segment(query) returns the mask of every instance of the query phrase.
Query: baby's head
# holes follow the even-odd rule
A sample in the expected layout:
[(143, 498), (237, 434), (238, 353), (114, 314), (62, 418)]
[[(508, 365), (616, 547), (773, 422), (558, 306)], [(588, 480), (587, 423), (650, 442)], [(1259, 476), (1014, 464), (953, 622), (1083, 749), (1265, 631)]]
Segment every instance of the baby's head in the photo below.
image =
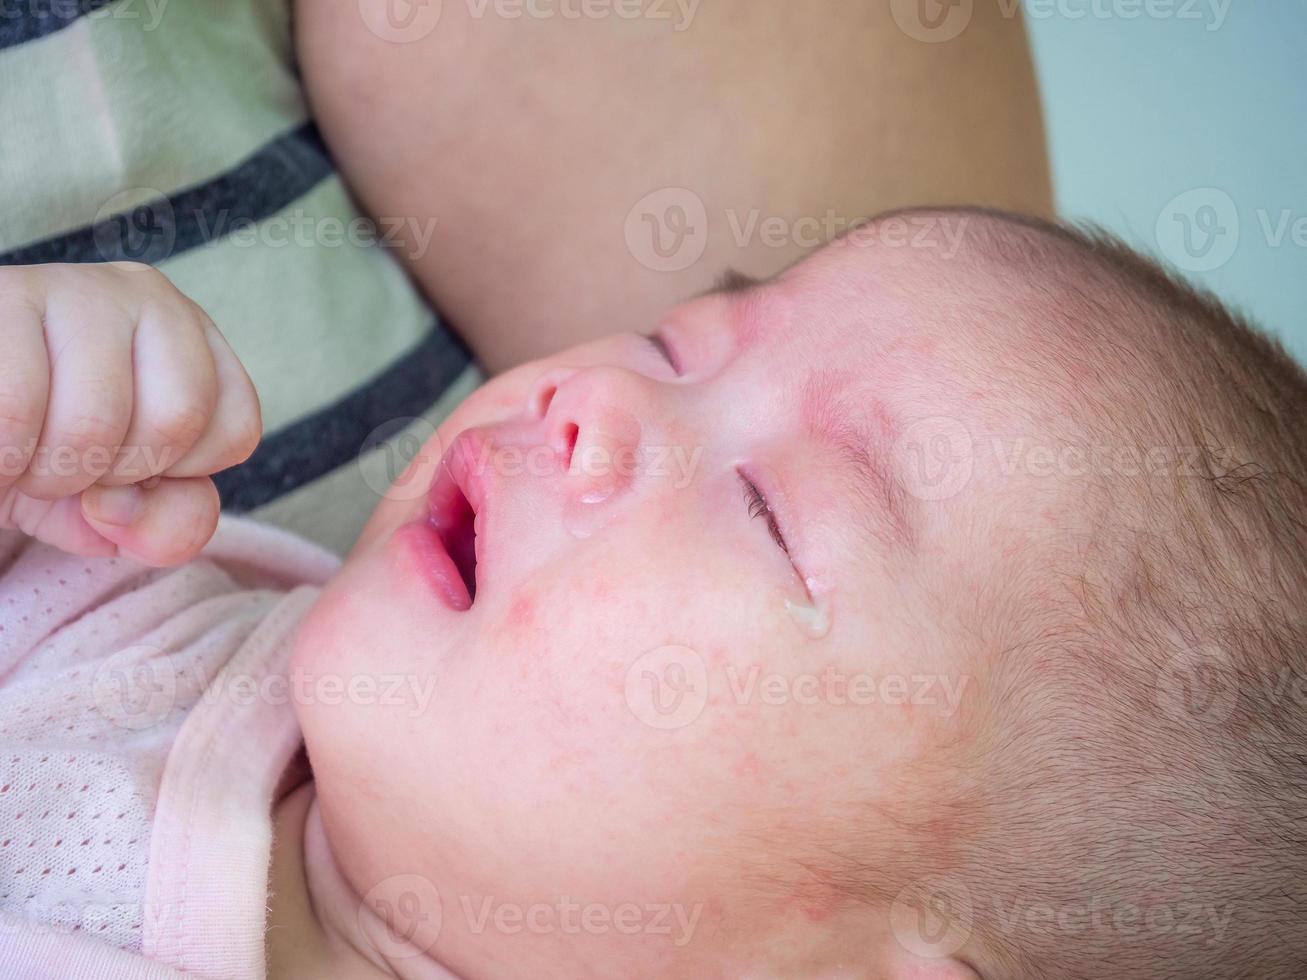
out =
[[(417, 948), (472, 976), (877, 977), (1297, 977), (1307, 949), (1302, 907), (1305, 722), (1307, 382), (1278, 348), (1121, 246), (1041, 223), (977, 211), (920, 211), (879, 218), (765, 284), (737, 282), (673, 311), (651, 339), (620, 334), (507, 373), (468, 398), (396, 484), (301, 631), (295, 659), (299, 706), (328, 837), (347, 880), (379, 910), (403, 890)], [(322, 697), (322, 677), (355, 684), (355, 697)]]

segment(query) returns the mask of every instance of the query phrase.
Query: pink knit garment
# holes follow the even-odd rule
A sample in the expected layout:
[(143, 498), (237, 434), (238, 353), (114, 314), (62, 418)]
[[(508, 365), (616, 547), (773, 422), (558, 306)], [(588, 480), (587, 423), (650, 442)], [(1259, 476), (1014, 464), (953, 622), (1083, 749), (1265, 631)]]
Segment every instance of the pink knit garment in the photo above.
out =
[(70, 556), (11, 532), (0, 532), (0, 978), (159, 977), (263, 977), (272, 804), (278, 784), (301, 744), (285, 673), (294, 631), (321, 586), (340, 566), (339, 558), (285, 532), (226, 516), (200, 558), (174, 569), (152, 570), (126, 559), (86, 559)]

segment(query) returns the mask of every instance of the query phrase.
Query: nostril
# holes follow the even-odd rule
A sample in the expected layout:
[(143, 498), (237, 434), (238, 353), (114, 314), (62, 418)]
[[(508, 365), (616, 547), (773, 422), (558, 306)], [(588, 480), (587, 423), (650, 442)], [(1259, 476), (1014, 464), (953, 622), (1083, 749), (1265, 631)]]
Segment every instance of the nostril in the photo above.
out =
[(543, 386), (537, 391), (533, 408), (534, 414), (537, 419), (544, 419), (557, 392), (557, 386), (553, 384), (548, 384)]
[(570, 468), (572, 459), (579, 436), (579, 427), (574, 423), (569, 423), (562, 428), (560, 435), (562, 444), (561, 449), (565, 465)]

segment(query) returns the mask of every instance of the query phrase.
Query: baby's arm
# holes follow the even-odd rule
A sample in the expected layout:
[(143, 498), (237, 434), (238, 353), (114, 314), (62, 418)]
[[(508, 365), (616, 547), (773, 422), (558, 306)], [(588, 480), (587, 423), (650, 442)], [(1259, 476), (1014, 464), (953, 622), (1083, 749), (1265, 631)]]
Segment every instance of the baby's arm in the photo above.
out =
[(66, 551), (87, 555), (126, 554), (152, 565), (172, 565), (193, 557), (211, 537), (219, 515), (219, 498), (210, 475), (244, 460), (253, 452), (261, 433), (259, 402), (248, 376), (212, 321), (162, 274), (146, 265), (114, 263), (102, 265), (59, 265), (0, 267), (0, 482), (0, 528), (14, 528)]

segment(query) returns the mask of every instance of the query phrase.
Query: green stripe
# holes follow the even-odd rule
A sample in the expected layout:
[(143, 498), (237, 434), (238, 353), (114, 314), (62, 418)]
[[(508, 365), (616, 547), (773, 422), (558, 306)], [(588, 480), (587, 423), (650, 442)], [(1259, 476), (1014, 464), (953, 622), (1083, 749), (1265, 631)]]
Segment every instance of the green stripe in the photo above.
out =
[(0, 252), (90, 223), (107, 210), (120, 212), (227, 171), (271, 140), (306, 120), (307, 113), (292, 65), (288, 7), (282, 0), (230, 0), (216, 7), (196, 2), (169, 3), (155, 31), (146, 31), (139, 20), (92, 16), (44, 39), (0, 52), (0, 214)]

